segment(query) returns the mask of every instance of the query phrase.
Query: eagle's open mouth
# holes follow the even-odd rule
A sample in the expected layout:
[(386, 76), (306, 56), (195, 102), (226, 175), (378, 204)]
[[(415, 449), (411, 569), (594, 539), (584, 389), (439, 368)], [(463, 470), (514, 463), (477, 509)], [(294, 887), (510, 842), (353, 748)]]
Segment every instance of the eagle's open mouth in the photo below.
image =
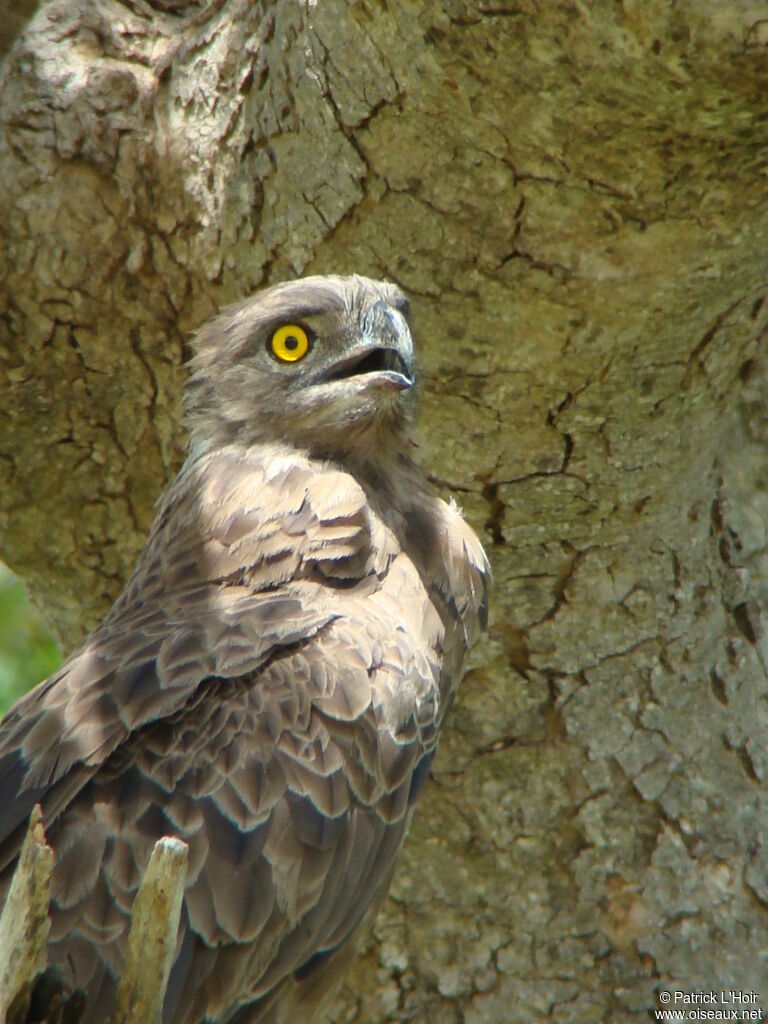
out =
[(412, 375), (400, 354), (393, 348), (374, 348), (354, 355), (335, 364), (324, 376), (324, 380), (332, 381), (368, 375), (377, 375), (393, 384), (403, 388), (410, 387), (414, 382)]

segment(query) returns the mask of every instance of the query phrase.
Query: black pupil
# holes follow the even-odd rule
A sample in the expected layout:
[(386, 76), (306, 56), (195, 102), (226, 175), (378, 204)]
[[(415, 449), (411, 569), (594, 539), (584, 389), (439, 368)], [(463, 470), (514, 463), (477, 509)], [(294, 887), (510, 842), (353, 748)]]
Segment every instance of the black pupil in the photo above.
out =
[(294, 336), (288, 336), (284, 342), (285, 348), (292, 351), (298, 348), (299, 344), (299, 340)]

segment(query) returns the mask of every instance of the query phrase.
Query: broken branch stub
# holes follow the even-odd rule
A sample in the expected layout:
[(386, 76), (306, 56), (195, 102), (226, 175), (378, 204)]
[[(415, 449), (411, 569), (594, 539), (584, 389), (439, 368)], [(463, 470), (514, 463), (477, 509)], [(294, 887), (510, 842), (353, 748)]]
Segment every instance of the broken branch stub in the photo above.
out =
[[(187, 869), (188, 845), (177, 838), (165, 837), (156, 842), (133, 906), (123, 975), (118, 984), (112, 1024), (160, 1024), (165, 993), (174, 955)], [(45, 840), (40, 805), (34, 808), (0, 920), (0, 1024), (5, 1022), (10, 1007), (24, 1016), (35, 981), (46, 968), (46, 945), (50, 929), (48, 913), (54, 855)]]
[(176, 838), (166, 836), (155, 844), (147, 869), (134, 902), (123, 974), (118, 985), (112, 1024), (160, 1024), (164, 997), (176, 947), (176, 941), (187, 869), (188, 845)]
[(4, 1021), (11, 1002), (25, 987), (30, 990), (36, 976), (46, 967), (46, 944), (50, 927), (48, 912), (53, 856), (53, 852), (46, 842), (42, 822), (42, 810), (37, 804), (31, 815), (28, 829), (0, 919), (0, 1021)]

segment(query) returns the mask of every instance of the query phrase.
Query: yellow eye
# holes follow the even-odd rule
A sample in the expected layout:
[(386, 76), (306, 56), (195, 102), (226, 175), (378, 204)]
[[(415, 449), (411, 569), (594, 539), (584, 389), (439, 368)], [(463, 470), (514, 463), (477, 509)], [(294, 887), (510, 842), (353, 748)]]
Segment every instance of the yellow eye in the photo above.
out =
[(296, 362), (300, 360), (308, 353), (310, 346), (310, 341), (306, 330), (297, 324), (287, 324), (276, 330), (271, 339), (271, 351), (278, 360), (286, 362)]

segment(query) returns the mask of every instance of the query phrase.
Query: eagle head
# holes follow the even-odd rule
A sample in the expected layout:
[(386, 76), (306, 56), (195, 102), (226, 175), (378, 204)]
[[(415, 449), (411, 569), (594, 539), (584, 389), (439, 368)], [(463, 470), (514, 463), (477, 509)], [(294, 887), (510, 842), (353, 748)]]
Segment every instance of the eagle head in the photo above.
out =
[(185, 398), (186, 415), (193, 453), (228, 444), (287, 443), (333, 459), (364, 450), (368, 458), (374, 457), (385, 429), (390, 452), (393, 438), (401, 435), (408, 418), (408, 395), (416, 380), (413, 344), (407, 318), (409, 301), (396, 285), (360, 277), (315, 276), (280, 284), (224, 309), (197, 332)]

